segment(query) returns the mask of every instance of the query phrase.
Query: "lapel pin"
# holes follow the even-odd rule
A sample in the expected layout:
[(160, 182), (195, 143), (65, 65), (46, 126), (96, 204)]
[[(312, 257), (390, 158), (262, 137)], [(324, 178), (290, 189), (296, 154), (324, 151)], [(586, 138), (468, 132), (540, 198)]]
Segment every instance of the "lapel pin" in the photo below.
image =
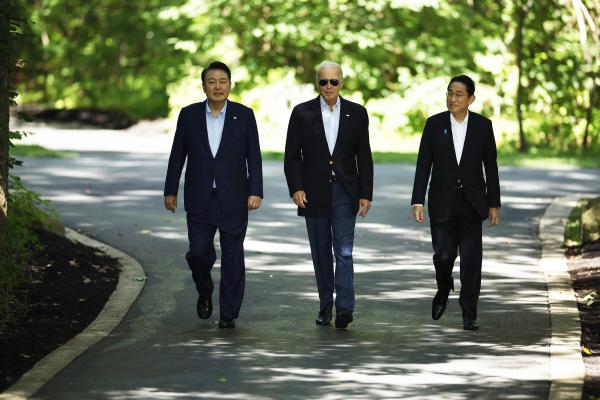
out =
[(344, 116), (348, 117), (351, 115), (347, 114)]
[(234, 121), (236, 118), (237, 120), (237, 116), (233, 116)]
[(448, 131), (447, 133), (447, 128), (444, 128), (443, 134), (446, 135), (447, 135)]

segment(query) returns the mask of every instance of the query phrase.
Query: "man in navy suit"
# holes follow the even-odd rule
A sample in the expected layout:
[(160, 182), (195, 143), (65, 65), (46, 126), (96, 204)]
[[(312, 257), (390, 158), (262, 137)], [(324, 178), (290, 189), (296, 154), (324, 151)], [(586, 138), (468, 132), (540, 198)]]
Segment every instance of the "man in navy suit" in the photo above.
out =
[(420, 143), (411, 202), (415, 222), (424, 223), (424, 203), (427, 186), (429, 181), (428, 205), (437, 285), (438, 289), (432, 303), (432, 317), (435, 321), (441, 317), (447, 305), (449, 292), (454, 289), (452, 271), (455, 259), (460, 253), (460, 275), (461, 287), (459, 302), (462, 309), (464, 330), (477, 330), (477, 306), (481, 283), (482, 253), (482, 222), (489, 217), (490, 227), (499, 224), (500, 192), (496, 147), (491, 120), (467, 109), (475, 99), (475, 85), (472, 79), (465, 75), (452, 77), (448, 86), (446, 99), (448, 111), (437, 114), (427, 119)]
[(252, 109), (228, 100), (231, 87), (231, 72), (223, 62), (213, 62), (201, 73), (203, 90), (207, 100), (184, 107), (180, 112), (168, 166), (164, 190), (164, 203), (166, 208), (172, 212), (176, 211), (179, 182), (183, 166), (187, 158), (184, 187), (184, 204), (187, 216), (189, 247), (186, 257), (198, 293), (197, 312), (200, 319), (208, 319), (212, 313), (212, 299), (213, 285), (211, 270), (216, 260), (214, 237), (218, 228), (222, 255), (219, 297), (220, 313), (219, 328), (234, 328), (241, 307), (245, 285), (244, 242), (248, 219), (248, 211), (260, 208), (263, 192), (262, 163), (256, 122)]
[[(373, 187), (373, 165), (369, 141), (368, 114), (364, 107), (340, 97), (339, 92), (343, 85), (343, 74), (339, 63), (323, 62), (317, 68), (316, 83), (321, 95), (316, 98), (300, 104), (293, 109), (289, 123), (285, 149), (284, 168), (290, 195), (298, 208), (298, 215), (305, 217), (320, 301), (320, 307), (316, 320), (317, 325), (329, 325), (332, 319), (333, 295), (335, 288), (336, 328), (344, 330), (353, 319), (355, 300), (353, 281), (353, 262), (352, 255), (356, 215), (366, 216), (371, 206)], [(333, 255), (336, 260), (334, 273)]]

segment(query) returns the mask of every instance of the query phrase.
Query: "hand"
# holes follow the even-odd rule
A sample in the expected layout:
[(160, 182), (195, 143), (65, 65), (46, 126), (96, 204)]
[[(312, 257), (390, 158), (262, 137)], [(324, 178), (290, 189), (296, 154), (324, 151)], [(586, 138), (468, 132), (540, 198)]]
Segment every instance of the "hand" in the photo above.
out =
[(364, 218), (368, 213), (371, 206), (371, 201), (370, 201), (366, 199), (359, 199), (359, 208), (358, 215)]
[(261, 204), (262, 199), (260, 198), (262, 197), (250, 195), (252, 196), (248, 196), (248, 208), (249, 210), (253, 210), (258, 209), (261, 205)]
[(299, 207), (302, 208), (306, 208), (306, 203), (308, 203), (305, 192), (301, 190), (299, 190), (294, 193), (292, 197), (293, 202)]
[(416, 206), (412, 206), (412, 212), (414, 220), (418, 223), (424, 223), (424, 207), (421, 205), (414, 205)]
[(499, 208), (489, 208), (489, 215), (488, 213), (489, 221), (489, 226), (492, 227), (499, 224), (500, 222), (500, 213)]
[(172, 195), (168, 195), (164, 197), (164, 202), (165, 208), (171, 211), (171, 212), (175, 213), (177, 206), (177, 196)]

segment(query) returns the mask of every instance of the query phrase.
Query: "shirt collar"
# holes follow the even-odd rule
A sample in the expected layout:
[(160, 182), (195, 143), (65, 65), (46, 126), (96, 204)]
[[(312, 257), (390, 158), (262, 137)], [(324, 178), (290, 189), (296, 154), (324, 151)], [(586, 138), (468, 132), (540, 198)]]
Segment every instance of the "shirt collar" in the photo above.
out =
[[(225, 103), (219, 114), (219, 116), (224, 116), (225, 114), (228, 102), (228, 100), (225, 100)], [(211, 115), (212, 117), (212, 111), (210, 108), (208, 101), (206, 101), (206, 113)]]
[[(327, 104), (324, 100), (322, 96), (319, 96), (321, 108), (322, 109), (327, 108), (325, 109), (329, 110), (329, 106)], [(340, 107), (340, 96), (338, 95), (336, 102), (336, 103), (333, 108), (334, 110)]]
[(451, 123), (458, 125), (462, 125), (468, 123), (469, 116), (469, 112), (467, 109), (467, 113), (462, 123), (459, 123), (455, 118), (452, 113), (450, 113), (450, 117)]

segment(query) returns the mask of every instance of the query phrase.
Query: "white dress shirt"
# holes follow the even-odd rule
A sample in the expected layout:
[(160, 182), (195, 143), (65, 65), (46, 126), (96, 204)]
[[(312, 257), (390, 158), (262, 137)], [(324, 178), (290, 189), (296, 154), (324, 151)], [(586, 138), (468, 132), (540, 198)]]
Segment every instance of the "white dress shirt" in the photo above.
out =
[(340, 116), (340, 100), (339, 95), (332, 111), (329, 110), (329, 107), (320, 95), (320, 100), (322, 116), (326, 139), (327, 141), (330, 154), (332, 155), (334, 150), (335, 146), (337, 140)]
[(450, 118), (452, 135), (453, 139), (455, 152), (458, 165), (460, 162), (464, 146), (465, 141), (469, 115), (468, 111), (463, 121), (460, 123), (456, 120), (452, 113), (450, 113)]

